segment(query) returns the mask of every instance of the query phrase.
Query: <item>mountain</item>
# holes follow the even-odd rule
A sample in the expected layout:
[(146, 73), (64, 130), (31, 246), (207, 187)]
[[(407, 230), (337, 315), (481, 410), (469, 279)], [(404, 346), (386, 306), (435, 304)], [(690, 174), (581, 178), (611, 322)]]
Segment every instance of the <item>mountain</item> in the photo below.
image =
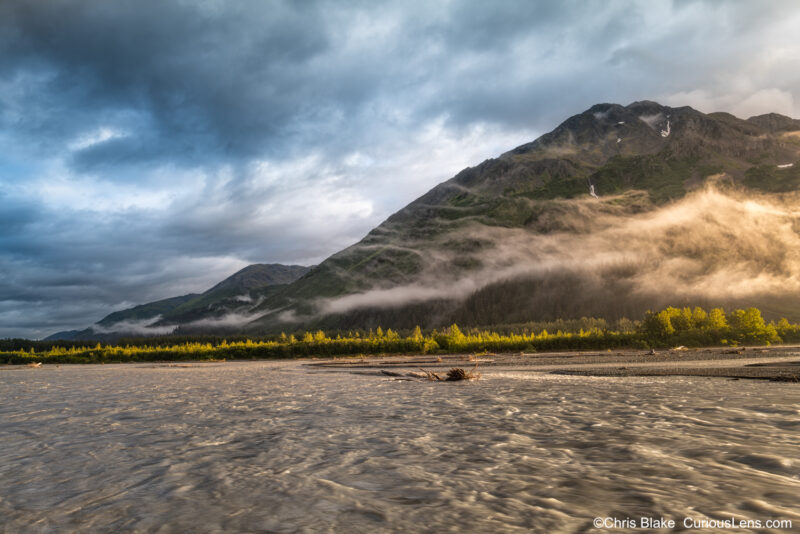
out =
[[(295, 265), (267, 264), (253, 264), (241, 270), (199, 295), (188, 295), (144, 305), (120, 312), (112, 313), (97, 324), (104, 326), (109, 326), (130, 319), (139, 319), (142, 314), (140, 310), (144, 308), (150, 317), (161, 316), (152, 326), (161, 327), (174, 326), (204, 319), (208, 320), (246, 309), (261, 301), (280, 287), (293, 282), (309, 271), (309, 267)], [(170, 303), (169, 309), (163, 309), (162, 303)]]
[(80, 339), (113, 339), (125, 335), (140, 335), (144, 333), (170, 333), (179, 325), (204, 320), (213, 325), (215, 320), (250, 307), (255, 303), (259, 303), (279, 288), (296, 280), (309, 271), (309, 267), (294, 265), (268, 264), (253, 264), (237, 272), (201, 294), (190, 294), (161, 300), (112, 313), (85, 330), (59, 332), (48, 337), (47, 340), (63, 339), (67, 340)]
[[(800, 309), (786, 293), (795, 286), (792, 244), (795, 234), (774, 236), (770, 233), (795, 223), (790, 208), (800, 181), (800, 121), (773, 114), (743, 120), (726, 113), (705, 114), (688, 107), (673, 108), (646, 101), (628, 105), (600, 104), (572, 117), (541, 138), (461, 172), (394, 214), (358, 243), (322, 262), (305, 276), (276, 293), (258, 308), (265, 314), (245, 326), (248, 332), (271, 332), (294, 327), (322, 328), (439, 326), (455, 322), (480, 325), (592, 315), (612, 318), (640, 316), (647, 308), (673, 303), (728, 304), (759, 301), (767, 310), (798, 316)], [(751, 203), (757, 198), (773, 215), (772, 226), (754, 216)], [(746, 284), (750, 279), (774, 284), (759, 293), (760, 284)]]
[[(669, 107), (643, 100), (629, 105), (599, 104), (570, 118), (539, 139), (464, 170), (395, 213), (356, 244), (332, 256), (287, 284), (265, 286), (238, 307), (232, 290), (223, 299), (194, 296), (180, 303), (171, 299), (151, 304), (161, 317), (152, 328), (178, 327), (177, 333), (234, 331), (255, 334), (311, 329), (440, 327), (447, 324), (486, 325), (590, 316), (612, 319), (639, 317), (647, 309), (670, 305), (759, 305), (768, 315), (800, 318), (800, 121), (772, 113), (743, 120), (726, 113), (705, 114), (688, 107)], [(112, 315), (100, 322), (108, 324), (126, 318)], [(138, 319), (135, 307), (126, 317)]]

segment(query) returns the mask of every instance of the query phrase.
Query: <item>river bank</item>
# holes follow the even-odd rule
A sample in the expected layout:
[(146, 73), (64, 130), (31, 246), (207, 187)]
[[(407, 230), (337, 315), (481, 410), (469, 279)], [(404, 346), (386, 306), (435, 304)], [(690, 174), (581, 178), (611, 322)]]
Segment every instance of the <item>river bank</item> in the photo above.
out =
[(733, 348), (727, 347), (654, 351), (608, 351), (500, 354), (425, 356), (390, 356), (378, 358), (352, 358), (311, 362), (306, 365), (329, 369), (350, 370), (390, 369), (395, 371), (410, 372), (417, 371), (421, 368), (437, 371), (454, 367), (471, 367), (477, 365), (481, 372), (520, 372), (614, 377), (649, 376), (696, 376), (800, 382), (800, 349), (796, 346), (772, 346), (768, 347)]

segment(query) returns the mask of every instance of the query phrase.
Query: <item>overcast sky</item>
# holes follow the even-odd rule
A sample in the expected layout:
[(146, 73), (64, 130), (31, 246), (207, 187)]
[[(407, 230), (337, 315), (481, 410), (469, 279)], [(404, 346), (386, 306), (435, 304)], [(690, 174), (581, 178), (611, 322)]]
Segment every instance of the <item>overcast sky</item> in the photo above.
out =
[(702, 111), (728, 111), (742, 117), (773, 111), (800, 118), (800, 5), (795, 1), (724, 2), (533, 1), (346, 1), (2, 0), (0, 7), (0, 337), (41, 337), (62, 329), (83, 328), (112, 311), (161, 298), (203, 290), (252, 262), (312, 264), (357, 241), (392, 213), (460, 170), (531, 140), (596, 103), (648, 99), (671, 105), (690, 105)]

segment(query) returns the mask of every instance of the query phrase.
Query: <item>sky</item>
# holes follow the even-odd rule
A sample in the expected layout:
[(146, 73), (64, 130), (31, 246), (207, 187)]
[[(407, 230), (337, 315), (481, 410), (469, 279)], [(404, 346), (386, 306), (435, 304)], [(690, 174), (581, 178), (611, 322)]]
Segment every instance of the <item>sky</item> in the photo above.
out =
[(314, 264), (358, 240), (397, 210), (462, 169), (530, 141), (595, 103), (652, 100), (671, 106), (689, 105), (704, 112), (727, 111), (743, 118), (772, 111), (800, 118), (800, 4), (794, 1), (521, 1), (494, 0), (390, 1), (53, 0), (1, 0), (0, 5), (0, 337), (43, 337), (60, 330), (86, 327), (111, 312), (150, 301), (206, 289), (250, 263)]

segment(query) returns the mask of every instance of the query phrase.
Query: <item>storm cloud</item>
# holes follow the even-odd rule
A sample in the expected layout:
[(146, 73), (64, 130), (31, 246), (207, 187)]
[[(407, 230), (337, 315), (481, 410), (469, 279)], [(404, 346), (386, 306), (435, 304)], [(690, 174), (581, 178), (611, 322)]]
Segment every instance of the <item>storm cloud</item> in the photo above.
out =
[(396, 210), (465, 167), (529, 141), (596, 103), (652, 99), (668, 105), (690, 105), (706, 112), (722, 110), (745, 116), (772, 111), (800, 117), (800, 47), (795, 37), (800, 11), (795, 2), (732, 3), (711, 1), (649, 2), (255, 2), (148, 0), (133, 2), (4, 0), (0, 5), (0, 336), (39, 337), (60, 329), (83, 327), (114, 310), (155, 299), (202, 290), (252, 262), (314, 263), (354, 242)]

